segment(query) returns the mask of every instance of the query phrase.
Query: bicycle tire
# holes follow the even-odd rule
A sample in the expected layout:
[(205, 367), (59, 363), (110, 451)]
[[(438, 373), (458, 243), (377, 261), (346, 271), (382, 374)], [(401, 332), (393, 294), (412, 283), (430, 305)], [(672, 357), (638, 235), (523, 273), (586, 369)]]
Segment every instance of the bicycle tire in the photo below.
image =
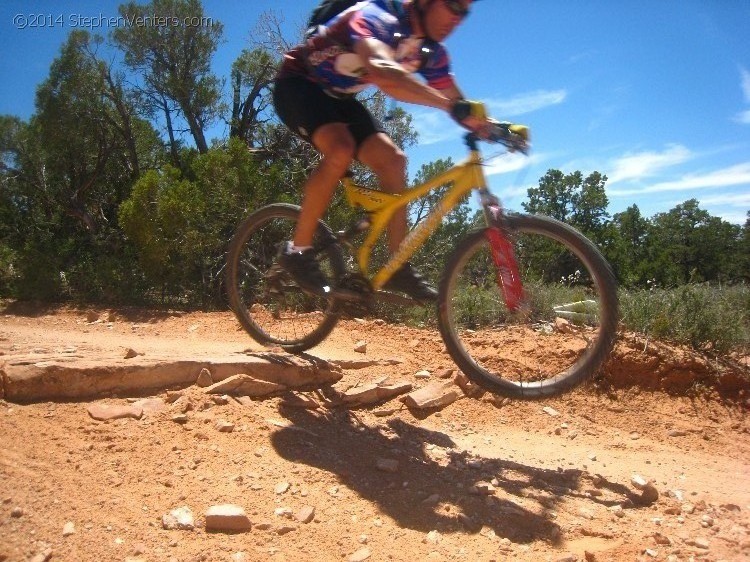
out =
[[(230, 244), (227, 259), (227, 291), (231, 308), (241, 325), (253, 339), (264, 345), (278, 346), (291, 353), (300, 353), (322, 342), (334, 328), (338, 320), (338, 304), (335, 298), (313, 296), (301, 290), (276, 262), (280, 245), (291, 239), (299, 216), (300, 208), (294, 205), (278, 203), (266, 206), (251, 214), (238, 226)], [(323, 221), (319, 221), (313, 244), (320, 252), (319, 261), (324, 272), (335, 280), (345, 273), (344, 258), (331, 230)]]
[[(610, 266), (593, 243), (569, 225), (547, 217), (508, 213), (504, 225), (506, 235), (513, 245), (524, 292), (523, 308), (515, 312), (507, 309), (498, 281), (498, 274), (490, 253), (488, 239), (484, 229), (472, 233), (460, 242), (447, 264), (439, 289), (438, 302), (438, 324), (448, 353), (469, 379), (493, 393), (512, 398), (530, 400), (562, 394), (594, 375), (606, 360), (615, 343), (618, 320), (618, 306), (616, 282)], [(510, 348), (511, 344), (522, 347), (521, 357)]]

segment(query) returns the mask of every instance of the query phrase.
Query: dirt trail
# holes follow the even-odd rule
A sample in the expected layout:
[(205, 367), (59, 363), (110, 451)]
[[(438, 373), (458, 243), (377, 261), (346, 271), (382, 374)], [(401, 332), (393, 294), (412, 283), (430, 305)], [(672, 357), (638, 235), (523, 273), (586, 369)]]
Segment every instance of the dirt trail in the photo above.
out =
[[(708, 362), (682, 351), (655, 345), (646, 350), (625, 338), (619, 345), (609, 371), (613, 384), (607, 392), (592, 386), (546, 402), (527, 403), (465, 398), (431, 415), (416, 415), (396, 400), (357, 410), (329, 407), (321, 393), (303, 393), (320, 405), (315, 409), (298, 408), (291, 395), (244, 403), (207, 396), (197, 385), (183, 390), (177, 404), (168, 404), (177, 395), (159, 392), (162, 409), (133, 419), (100, 422), (89, 415), (91, 404), (129, 404), (128, 396), (84, 402), (17, 404), (0, 401), (0, 560), (142, 561), (339, 560), (520, 560), (524, 561), (627, 560), (750, 560), (750, 425), (736, 370), (722, 379), (723, 395), (707, 389), (692, 397), (657, 390), (691, 388), (705, 380)], [(71, 353), (81, 361), (123, 357), (128, 348), (150, 357), (176, 360), (188, 353), (206, 357), (263, 349), (241, 332), (230, 313), (163, 313), (127, 310), (105, 310), (37, 309), (14, 306), (0, 312), (0, 360)], [(452, 367), (436, 332), (348, 319), (312, 355), (325, 359), (399, 359), (396, 365), (346, 369), (339, 390), (381, 379), (426, 384), (414, 373)], [(253, 526), (244, 532), (206, 532), (205, 519), (209, 507), (230, 503), (243, 508)], [(194, 530), (166, 530), (162, 516), (184, 506), (194, 515)], [(635, 474), (653, 483), (643, 493), (632, 480)], [(177, 423), (175, 409), (189, 402), (192, 406)], [(352, 350), (359, 340), (368, 341), (365, 355)]]

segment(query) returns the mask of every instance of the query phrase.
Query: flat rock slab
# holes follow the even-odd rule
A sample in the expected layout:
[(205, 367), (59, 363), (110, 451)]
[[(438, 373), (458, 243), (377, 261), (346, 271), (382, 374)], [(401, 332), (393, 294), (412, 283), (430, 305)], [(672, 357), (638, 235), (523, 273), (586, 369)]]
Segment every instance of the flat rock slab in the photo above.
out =
[(401, 398), (401, 400), (409, 409), (423, 409), (444, 408), (459, 399), (460, 395), (460, 389), (451, 381), (436, 381)]
[(132, 405), (127, 406), (102, 404), (92, 404), (88, 409), (89, 415), (93, 418), (100, 421), (128, 418), (140, 419), (143, 414), (143, 407)]
[(337, 382), (343, 377), (341, 368), (324, 360), (309, 356), (301, 357), (276, 353), (255, 353), (213, 358), (186, 358), (173, 361), (140, 357), (127, 360), (113, 358), (96, 360), (87, 359), (51, 358), (36, 362), (12, 359), (0, 364), (0, 395), (9, 402), (24, 403), (73, 399), (89, 399), (157, 391), (194, 384), (204, 368), (209, 370), (214, 381), (220, 381), (241, 374), (289, 388), (315, 388)]
[(238, 395), (256, 397), (261, 397), (269, 395), (276, 392), (287, 390), (288, 386), (256, 378), (246, 374), (238, 374), (229, 377), (206, 388), (206, 392), (210, 394), (219, 394)]
[(342, 403), (353, 406), (371, 405), (388, 400), (394, 397), (412, 390), (412, 384), (407, 382), (401, 382), (389, 385), (375, 384), (370, 384), (350, 389), (340, 395)]

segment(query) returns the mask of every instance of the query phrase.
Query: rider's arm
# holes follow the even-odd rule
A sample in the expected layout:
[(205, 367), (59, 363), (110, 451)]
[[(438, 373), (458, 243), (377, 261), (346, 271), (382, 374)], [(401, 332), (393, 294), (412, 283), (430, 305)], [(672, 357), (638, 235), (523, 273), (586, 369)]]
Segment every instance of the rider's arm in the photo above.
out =
[(441, 90), (440, 89), (441, 93), (453, 101), (461, 99), (465, 99), (463, 93), (459, 90), (457, 86), (452, 85)]
[(454, 99), (450, 95), (459, 91), (451, 92), (447, 90), (440, 91), (422, 82), (406, 69), (394, 60), (392, 50), (388, 45), (377, 39), (370, 37), (365, 37), (354, 43), (354, 52), (362, 59), (365, 69), (365, 74), (363, 78), (377, 87), (390, 96), (400, 101), (433, 107), (447, 111), (451, 109)]

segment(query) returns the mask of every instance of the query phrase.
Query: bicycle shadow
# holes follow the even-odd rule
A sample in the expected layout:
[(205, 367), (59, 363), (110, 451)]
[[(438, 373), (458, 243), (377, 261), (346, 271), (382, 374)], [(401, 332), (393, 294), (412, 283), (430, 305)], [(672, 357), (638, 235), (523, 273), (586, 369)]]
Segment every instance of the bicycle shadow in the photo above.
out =
[[(397, 419), (390, 420), (380, 427), (370, 427), (359, 422), (354, 412), (340, 410), (331, 411), (322, 416), (298, 409), (286, 408), (281, 413), (295, 425), (277, 431), (271, 435), (271, 443), (281, 457), (291, 462), (304, 464), (334, 474), (341, 484), (378, 508), (379, 512), (393, 519), (399, 526), (419, 531), (487, 533), (490, 528), (498, 538), (506, 538), (518, 544), (541, 540), (557, 546), (562, 542), (562, 530), (553, 520), (555, 511), (564, 499), (572, 496), (585, 497), (588, 501), (609, 505), (623, 502), (590, 497), (582, 491), (582, 472), (577, 470), (560, 471), (534, 467), (503, 458), (479, 458), (454, 448), (455, 444), (448, 435), (416, 426)], [(483, 495), (473, 487), (479, 482), (493, 480), (496, 490), (493, 496)], [(398, 460), (396, 472), (385, 472), (377, 468), (378, 459)], [(604, 482), (609, 492), (628, 498), (631, 494), (626, 487)], [(437, 455), (434, 447), (442, 448)]]

